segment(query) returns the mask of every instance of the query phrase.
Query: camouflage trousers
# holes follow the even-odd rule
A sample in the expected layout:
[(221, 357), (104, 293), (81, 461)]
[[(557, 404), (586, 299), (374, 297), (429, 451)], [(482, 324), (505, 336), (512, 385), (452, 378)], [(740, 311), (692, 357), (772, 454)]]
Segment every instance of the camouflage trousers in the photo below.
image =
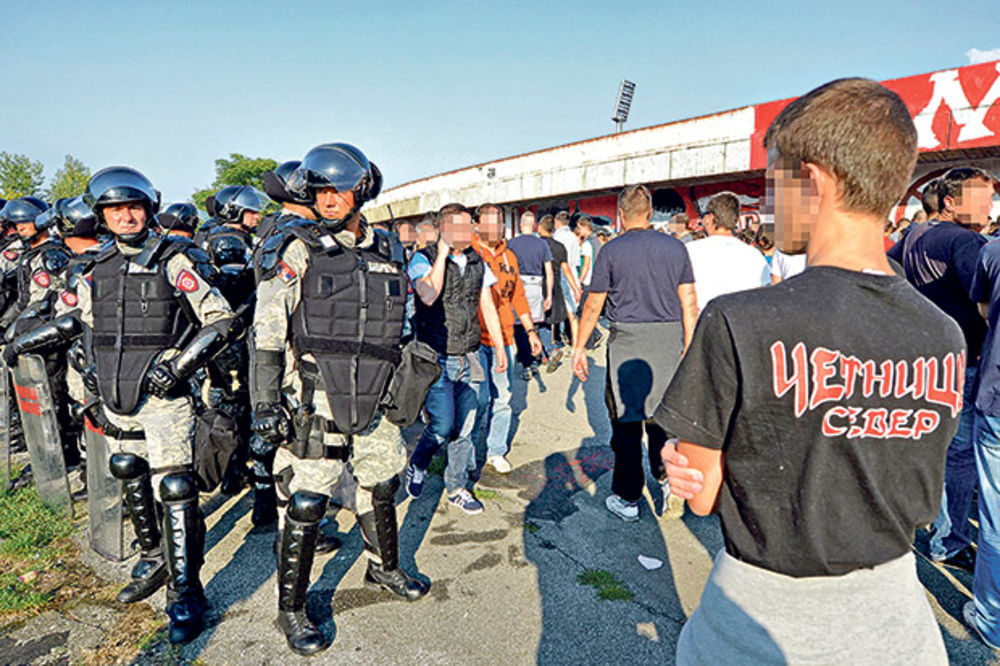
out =
[[(278, 484), (279, 493), (286, 499), (297, 491), (307, 491), (333, 496), (345, 470), (351, 474), (357, 483), (354, 500), (356, 512), (360, 514), (373, 510), (370, 488), (397, 475), (406, 466), (407, 454), (400, 429), (379, 414), (367, 430), (351, 436), (334, 433), (323, 433), (323, 443), (328, 446), (351, 446), (351, 454), (346, 464), (340, 460), (299, 458), (286, 448), (279, 448), (276, 454), (273, 468), (276, 477), (288, 476), (290, 470), (291, 481)], [(328, 402), (324, 394), (317, 392), (315, 402), (316, 415), (329, 420), (331, 416)]]
[(139, 456), (147, 460), (153, 472), (152, 479), (155, 496), (159, 499), (159, 481), (173, 468), (193, 464), (193, 443), (196, 414), (191, 398), (186, 397), (169, 399), (161, 399), (151, 395), (142, 400), (137, 411), (131, 415), (118, 415), (105, 408), (105, 413), (109, 421), (121, 430), (134, 433), (140, 431), (145, 433), (145, 439), (125, 439), (109, 440), (109, 448), (112, 453), (127, 453)]

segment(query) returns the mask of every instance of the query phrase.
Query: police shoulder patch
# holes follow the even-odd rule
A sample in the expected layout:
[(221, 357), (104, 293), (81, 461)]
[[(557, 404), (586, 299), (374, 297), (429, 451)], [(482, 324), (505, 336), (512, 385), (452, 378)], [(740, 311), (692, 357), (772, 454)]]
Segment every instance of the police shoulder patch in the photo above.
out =
[(44, 271), (38, 271), (33, 275), (33, 279), (40, 287), (46, 288), (50, 286), (51, 280), (48, 272)]
[(76, 294), (72, 292), (68, 291), (63, 291), (60, 296), (62, 301), (68, 306), (75, 307), (78, 303), (78, 298)]
[(297, 274), (284, 260), (279, 262), (280, 266), (280, 269), (278, 274), (281, 280), (287, 284), (291, 282), (296, 278)]
[(14, 250), (5, 250), (3, 254), (4, 258), (10, 261), (15, 261), (19, 258), (19, 253)]
[(191, 293), (197, 291), (199, 287), (199, 281), (193, 274), (186, 269), (182, 269), (178, 275), (175, 284), (176, 288), (186, 293)]

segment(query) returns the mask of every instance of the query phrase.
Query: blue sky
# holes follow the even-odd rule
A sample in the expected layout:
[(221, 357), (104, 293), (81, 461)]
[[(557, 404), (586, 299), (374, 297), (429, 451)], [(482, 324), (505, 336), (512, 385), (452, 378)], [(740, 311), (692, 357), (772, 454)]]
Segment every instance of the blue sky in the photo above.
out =
[(42, 160), (50, 176), (68, 152), (95, 169), (111, 164), (127, 164), (144, 171), (172, 202), (213, 181), (215, 159), (233, 152), (282, 160), (301, 157), (311, 146), (332, 140), (353, 142), (383, 169), (388, 186), (470, 164), (612, 132), (611, 111), (621, 78), (638, 83), (627, 130), (799, 94), (827, 80), (851, 74), (886, 79), (968, 64), (967, 51), (1000, 48), (1000, 17), (995, 0), (968, 0), (964, 2), (772, 2), (757, 8), (746, 2), (438, 2), (217, 2), (207, 6), (183, 2), (56, 2), (5, 0), (0, 37), (0, 149)]

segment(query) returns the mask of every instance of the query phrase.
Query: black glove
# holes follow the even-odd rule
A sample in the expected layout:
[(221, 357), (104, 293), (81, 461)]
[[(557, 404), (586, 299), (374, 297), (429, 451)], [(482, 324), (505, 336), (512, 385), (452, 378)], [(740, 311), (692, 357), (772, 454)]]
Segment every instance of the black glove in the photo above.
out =
[(170, 362), (160, 362), (153, 367), (149, 372), (147, 376), (147, 390), (153, 395), (162, 399), (169, 399), (177, 397), (183, 394), (185, 387), (183, 381), (177, 377)]
[(98, 384), (98, 380), (95, 366), (90, 365), (80, 372), (82, 382), (87, 390), (93, 395), (99, 395)]
[(268, 403), (258, 403), (254, 412), (252, 429), (264, 441), (271, 444), (278, 444), (286, 442), (290, 434), (290, 418), (288, 413), (280, 404)]

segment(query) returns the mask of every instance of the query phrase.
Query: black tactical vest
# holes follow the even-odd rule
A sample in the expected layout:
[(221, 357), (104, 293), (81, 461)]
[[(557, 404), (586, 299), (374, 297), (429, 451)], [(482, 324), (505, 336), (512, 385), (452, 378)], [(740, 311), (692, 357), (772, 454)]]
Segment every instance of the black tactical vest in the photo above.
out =
[[(477, 350), (480, 342), (481, 332), (478, 316), (479, 299), (481, 294), (485, 265), (480, 256), (470, 247), (465, 252), (467, 264), (463, 273), (451, 259), (446, 262), (445, 275), (441, 293), (436, 301), (430, 306), (425, 305), (419, 297), (415, 298), (416, 310), (415, 322), (416, 338), (428, 344), (440, 354), (461, 355)], [(431, 246), (420, 251), (433, 266), (437, 257), (437, 246)]]
[(157, 355), (166, 349), (179, 345), (193, 321), (182, 306), (183, 295), (166, 278), (166, 264), (172, 253), (168, 250), (147, 269), (129, 262), (115, 245), (97, 257), (91, 276), (93, 320), (93, 335), (92, 346), (97, 368), (99, 391), (102, 402), (115, 414), (126, 415), (134, 413), (142, 396), (145, 376)]
[(337, 431), (347, 434), (363, 431), (372, 423), (395, 365), (399, 362), (401, 335), (405, 314), (406, 278), (401, 266), (393, 261), (388, 243), (376, 235), (373, 246), (363, 249), (340, 246), (321, 226), (313, 225), (294, 225), (295, 235), (305, 240), (309, 250), (308, 269), (301, 279), (301, 301), (292, 315), (292, 346), (298, 356), (309, 352), (316, 358)]

